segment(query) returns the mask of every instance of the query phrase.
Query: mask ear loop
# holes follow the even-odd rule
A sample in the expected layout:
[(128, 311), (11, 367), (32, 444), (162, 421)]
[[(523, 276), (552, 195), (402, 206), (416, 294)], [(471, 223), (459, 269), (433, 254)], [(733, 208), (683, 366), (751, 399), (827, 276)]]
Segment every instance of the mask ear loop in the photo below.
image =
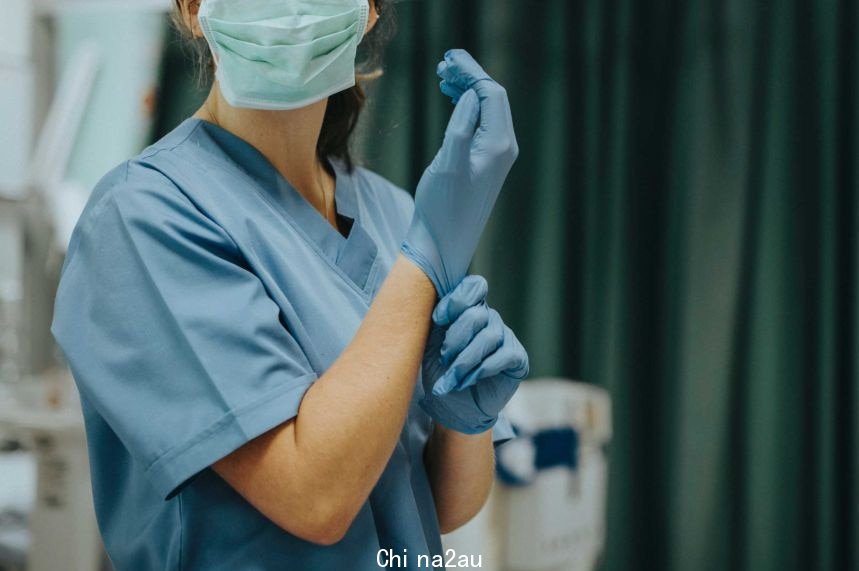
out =
[(209, 26), (208, 19), (208, 13), (205, 9), (208, 4), (207, 2), (204, 6), (203, 0), (197, 0), (198, 8), (197, 16), (200, 28), (212, 54), (215, 65), (217, 69), (220, 69), (220, 55), (218, 47), (213, 34)]
[(359, 32), (358, 37), (358, 46), (363, 41), (364, 31), (367, 27), (369, 22), (370, 0), (357, 0), (360, 5), (360, 25), (358, 29)]

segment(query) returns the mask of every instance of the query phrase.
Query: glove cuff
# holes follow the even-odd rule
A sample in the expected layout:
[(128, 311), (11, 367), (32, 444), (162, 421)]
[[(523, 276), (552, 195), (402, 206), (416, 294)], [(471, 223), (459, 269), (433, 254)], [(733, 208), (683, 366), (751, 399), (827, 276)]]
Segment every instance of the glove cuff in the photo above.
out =
[(492, 429), (498, 420), (498, 416), (491, 417), (481, 412), (479, 408), (475, 407), (475, 414), (473, 418), (466, 420), (446, 406), (444, 402), (431, 396), (425, 396), (419, 403), (422, 409), (436, 422), (452, 430), (470, 435), (480, 434)]
[(450, 292), (451, 288), (445, 275), (443, 261), (435, 246), (435, 240), (416, 214), (413, 219), (405, 240), (401, 247), (401, 252), (424, 272), (433, 284), (440, 298), (442, 298)]

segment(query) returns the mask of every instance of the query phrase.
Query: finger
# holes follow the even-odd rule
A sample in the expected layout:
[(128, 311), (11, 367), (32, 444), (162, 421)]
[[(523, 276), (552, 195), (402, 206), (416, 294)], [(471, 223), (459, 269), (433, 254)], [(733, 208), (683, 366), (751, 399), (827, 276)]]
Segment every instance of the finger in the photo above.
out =
[(447, 128), (446, 135), (457, 136), (470, 140), (473, 136), (477, 127), (480, 115), (480, 105), (478, 96), (474, 91), (470, 90), (463, 93), (453, 112)]
[(460, 161), (469, 157), (471, 144), (480, 118), (480, 102), (475, 92), (469, 90), (462, 95), (453, 112), (445, 136), (445, 140), (439, 154), (442, 161), (451, 161), (447, 164), (459, 164)]
[(457, 104), (462, 95), (467, 90), (453, 83), (449, 82), (444, 79), (447, 75), (448, 71), (448, 65), (447, 61), (443, 60), (438, 64), (437, 71), (437, 76), (443, 80), (440, 83), (440, 89), (442, 93), (451, 98), (454, 104)]
[(458, 103), (459, 100), (465, 91), (457, 86), (446, 81), (442, 81), (440, 84), (440, 89), (443, 94), (451, 98), (454, 104)]
[(445, 54), (445, 66), (439, 66), (439, 73), (444, 81), (462, 90), (474, 89), (480, 100), (483, 119), (481, 128), (510, 129), (512, 124), (506, 90), (494, 81), (469, 53), (463, 50), (451, 50)]
[(437, 70), (438, 76), (463, 90), (470, 89), (483, 80), (491, 80), (490, 76), (467, 51), (460, 49), (454, 49), (445, 53), (443, 62), (439, 64)]
[(440, 397), (450, 393), (452, 389), (450, 387), (456, 385), (456, 381), (452, 374), (448, 371), (439, 378), (432, 387), (432, 395)]
[(466, 309), (483, 303), (486, 299), (488, 292), (488, 284), (482, 276), (470, 275), (463, 279), (458, 286), (441, 300), (433, 312), (433, 321), (440, 326), (446, 326), (457, 320)]
[(529, 362), (527, 352), (510, 329), (505, 327), (504, 343), (496, 352), (489, 356), (462, 380), (458, 386), (458, 390), (464, 390), (482, 380), (492, 378), (502, 374), (514, 380), (520, 380), (526, 377), (529, 371)]
[(459, 353), (442, 378), (434, 387), (433, 392), (437, 397), (455, 390), (460, 390), (460, 382), (488, 356), (495, 352), (503, 342), (503, 330), (499, 330), (491, 325), (492, 319), (490, 315), (490, 322), (486, 327), (476, 334), (469, 344)]
[(438, 65), (437, 72), (438, 77), (442, 80), (439, 85), (441, 92), (445, 95), (451, 98), (454, 104), (457, 104), (462, 95), (466, 90), (459, 87), (449, 82), (444, 80), (447, 70), (448, 65), (446, 61), (442, 60)]
[[(501, 339), (495, 351), (487, 356), (464, 377), (460, 377), (456, 387), (457, 390), (464, 390), (473, 385), (481, 379), (496, 375), (505, 370), (520, 365), (519, 361), (522, 354), (527, 355), (513, 332), (504, 323), (497, 311), (489, 308), (489, 322), (485, 328), (493, 330), (493, 334)], [(497, 368), (505, 364), (504, 368)], [(485, 361), (489, 361), (488, 366)]]
[(442, 345), (440, 354), (443, 365), (447, 365), (455, 360), (455, 359), (489, 323), (490, 314), (485, 304), (481, 304), (467, 309), (448, 329)]

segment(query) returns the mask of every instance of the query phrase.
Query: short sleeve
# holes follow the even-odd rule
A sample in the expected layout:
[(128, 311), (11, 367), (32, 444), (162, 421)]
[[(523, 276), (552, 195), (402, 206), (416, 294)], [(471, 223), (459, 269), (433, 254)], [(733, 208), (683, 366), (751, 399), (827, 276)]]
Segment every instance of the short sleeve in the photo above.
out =
[(81, 393), (113, 430), (134, 459), (144, 465), (148, 478), (163, 497), (171, 497), (188, 479), (251, 440), (295, 416), (304, 393), (317, 378), (301, 348), (282, 323), (278, 306), (267, 294), (260, 280), (247, 268), (235, 244), (221, 227), (200, 212), (187, 197), (161, 175), (153, 174), (135, 183), (124, 182), (104, 194), (96, 206), (84, 214), (72, 243), (57, 295), (52, 330), (66, 357)]

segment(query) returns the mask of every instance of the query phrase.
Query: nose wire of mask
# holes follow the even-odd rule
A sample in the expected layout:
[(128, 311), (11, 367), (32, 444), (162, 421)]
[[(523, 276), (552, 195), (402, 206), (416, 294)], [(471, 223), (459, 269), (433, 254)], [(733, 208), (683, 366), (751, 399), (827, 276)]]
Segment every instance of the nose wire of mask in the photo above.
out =
[(307, 106), (353, 86), (355, 82), (355, 66), (357, 51), (369, 19), (369, 0), (328, 0), (324, 2), (313, 0), (203, 0), (198, 17), (204, 35), (215, 58), (220, 89), (227, 102), (236, 107), (272, 110), (288, 110)]

